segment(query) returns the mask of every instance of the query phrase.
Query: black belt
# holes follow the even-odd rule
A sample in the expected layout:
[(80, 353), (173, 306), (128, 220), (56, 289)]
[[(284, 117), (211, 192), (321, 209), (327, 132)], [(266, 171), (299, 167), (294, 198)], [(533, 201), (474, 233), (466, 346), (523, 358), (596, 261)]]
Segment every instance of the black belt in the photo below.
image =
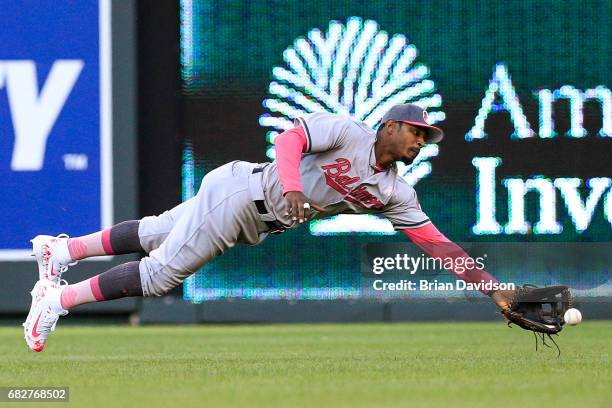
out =
[[(262, 221), (267, 225), (270, 230), (269, 232), (272, 234), (280, 234), (285, 232), (286, 228), (282, 224), (275, 220), (273, 221)], [(265, 205), (264, 200), (253, 200), (260, 215), (261, 214), (268, 214), (268, 212)], [(253, 168), (252, 174), (263, 172), (264, 168), (262, 167)]]

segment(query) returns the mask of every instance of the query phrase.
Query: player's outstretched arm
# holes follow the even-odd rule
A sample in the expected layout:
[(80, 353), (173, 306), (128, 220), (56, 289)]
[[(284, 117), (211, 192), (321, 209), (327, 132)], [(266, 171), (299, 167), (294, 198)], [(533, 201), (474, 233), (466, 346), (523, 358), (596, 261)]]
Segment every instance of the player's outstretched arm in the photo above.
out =
[[(460, 258), (467, 259), (471, 258), (463, 249), (451, 241), (438, 230), (431, 222), (421, 227), (402, 230), (406, 235), (429, 256), (435, 258), (449, 258), (456, 259)], [(475, 267), (456, 270), (457, 268), (451, 270), (458, 278), (471, 283), (478, 283), (485, 282), (498, 283), (498, 280), (483, 269)], [(487, 295), (502, 309), (508, 308), (508, 301), (511, 297), (512, 291), (493, 291), (481, 290), (482, 293)], [(453, 262), (452, 265), (465, 265), (465, 262)]]

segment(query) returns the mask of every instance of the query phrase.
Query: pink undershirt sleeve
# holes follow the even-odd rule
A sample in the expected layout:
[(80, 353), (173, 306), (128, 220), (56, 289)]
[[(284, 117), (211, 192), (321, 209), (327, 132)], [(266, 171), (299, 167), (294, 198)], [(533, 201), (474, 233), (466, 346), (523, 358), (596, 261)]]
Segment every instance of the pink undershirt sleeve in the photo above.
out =
[(305, 151), (307, 145), (305, 132), (301, 126), (297, 127), (286, 131), (276, 137), (274, 142), (276, 147), (276, 160), (280, 181), (283, 188), (283, 194), (292, 191), (303, 191), (301, 182), (300, 171), (301, 154)]
[[(432, 258), (451, 258), (453, 259), (462, 258), (466, 259), (471, 258), (462, 248), (455, 244), (446, 237), (431, 223), (421, 227), (410, 229), (404, 229), (403, 232), (419, 247)], [(450, 270), (460, 279), (471, 283), (492, 282), (497, 283), (499, 281), (483, 269), (479, 269), (475, 267), (471, 269), (466, 268), (462, 271)], [(465, 262), (459, 263), (453, 261), (453, 265), (458, 264), (465, 265)], [(480, 290), (484, 294), (491, 294), (486, 290)]]

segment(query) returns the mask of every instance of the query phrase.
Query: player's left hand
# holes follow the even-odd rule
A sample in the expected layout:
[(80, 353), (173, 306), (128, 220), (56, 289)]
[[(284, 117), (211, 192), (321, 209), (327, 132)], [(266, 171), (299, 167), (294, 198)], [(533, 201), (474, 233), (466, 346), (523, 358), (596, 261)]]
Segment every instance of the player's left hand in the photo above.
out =
[(491, 297), (491, 298), (501, 310), (504, 310), (510, 307), (510, 300), (514, 297), (516, 290), (496, 290)]
[(291, 191), (286, 193), (284, 197), (285, 199), (286, 214), (292, 217), (293, 221), (297, 220), (301, 223), (308, 220), (313, 215), (311, 209), (321, 212), (326, 211), (319, 204), (310, 199), (301, 192), (297, 191)]
[[(499, 298), (504, 298), (501, 302), (505, 302), (509, 305), (502, 308), (501, 312), (508, 321), (508, 326), (515, 324), (524, 329), (534, 333), (536, 341), (536, 351), (539, 337), (544, 345), (551, 347), (546, 342), (545, 335), (557, 348), (559, 358), (560, 350), (557, 344), (551, 336), (559, 333), (564, 328), (566, 312), (573, 307), (572, 297), (568, 287), (560, 285), (539, 288), (533, 285), (526, 284), (513, 291), (496, 291), (492, 296), (496, 302), (495, 295), (499, 294)], [(511, 297), (507, 298), (508, 293), (503, 292), (513, 292)]]

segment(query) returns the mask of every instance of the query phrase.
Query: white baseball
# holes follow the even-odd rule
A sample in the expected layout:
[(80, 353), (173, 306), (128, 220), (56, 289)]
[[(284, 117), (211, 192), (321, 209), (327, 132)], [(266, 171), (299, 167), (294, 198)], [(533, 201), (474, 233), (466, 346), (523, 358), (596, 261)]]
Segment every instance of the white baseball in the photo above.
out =
[(582, 321), (582, 317), (581, 313), (578, 309), (574, 308), (570, 308), (565, 312), (564, 317), (564, 321), (569, 325), (574, 326), (578, 324)]

